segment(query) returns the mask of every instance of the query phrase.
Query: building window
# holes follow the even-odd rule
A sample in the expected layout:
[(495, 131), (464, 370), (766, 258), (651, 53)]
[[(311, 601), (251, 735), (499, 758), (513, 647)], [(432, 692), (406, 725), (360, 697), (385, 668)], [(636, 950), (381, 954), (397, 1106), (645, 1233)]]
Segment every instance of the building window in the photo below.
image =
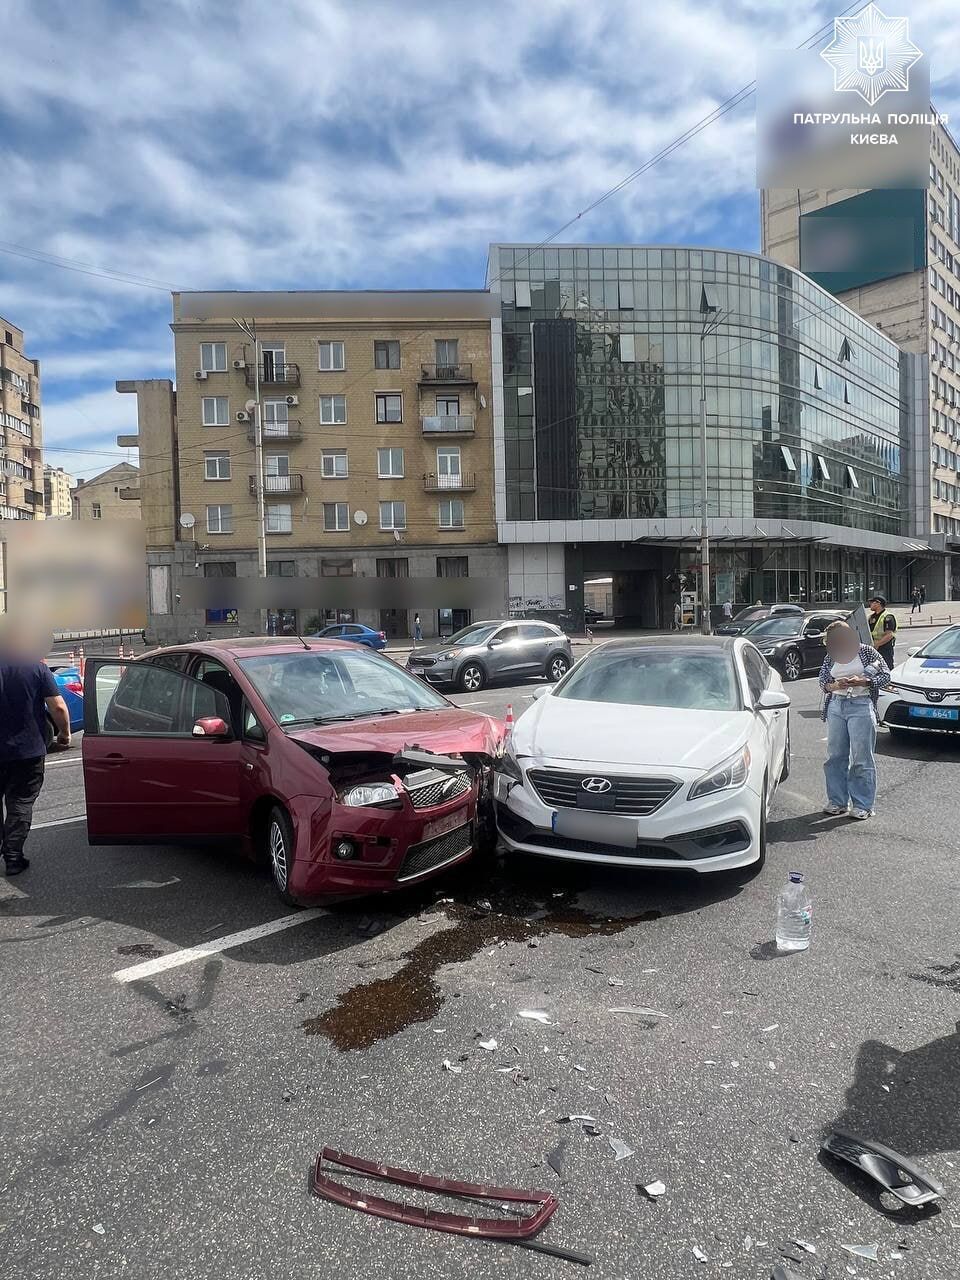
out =
[(531, 291), (529, 282), (517, 281), (515, 287), (515, 304), (518, 309), (529, 309), (531, 306)]
[(271, 503), (266, 505), (265, 514), (266, 532), (271, 533), (292, 533), (292, 506), (288, 503)]
[(325, 532), (343, 532), (349, 530), (349, 512), (347, 503), (323, 503), (323, 528)]
[(227, 365), (226, 344), (221, 342), (200, 343), (200, 369), (207, 372), (219, 372), (226, 371)]
[(381, 578), (409, 578), (409, 560), (405, 557), (393, 557), (391, 558), (376, 558), (376, 577)]
[(207, 453), (204, 459), (205, 479), (211, 481), (225, 481), (231, 479), (231, 462), (229, 453), (219, 453), (213, 454)]
[(343, 341), (328, 341), (319, 343), (319, 371), (341, 371), (345, 369), (345, 350)]
[(406, 530), (406, 516), (405, 501), (381, 501), (379, 505), (380, 509), (380, 527), (382, 531), (399, 530)]
[(382, 479), (393, 478), (404, 478), (404, 452), (402, 448), (378, 448), (377, 452), (378, 458), (378, 478)]
[(323, 478), (346, 478), (348, 474), (348, 457), (347, 450), (335, 449), (337, 450), (322, 450), (321, 455), (321, 469)]
[(100, 503), (94, 502), (91, 506), (91, 518), (98, 520), (102, 518), (102, 508)]
[(464, 529), (464, 504), (462, 499), (448, 499), (440, 502), (439, 507), (439, 525), (441, 529)]
[(792, 452), (789, 447), (781, 444), (780, 448), (782, 459), (786, 470), (793, 472), (797, 471), (796, 463)]
[(436, 414), (439, 416), (455, 416), (460, 414), (460, 400), (459, 396), (436, 396)]
[(285, 399), (266, 399), (264, 403), (263, 436), (287, 436), (289, 432), (289, 407)]
[(375, 355), (375, 369), (400, 369), (400, 341), (375, 341), (374, 345)]
[(323, 558), (320, 565), (322, 577), (354, 577), (354, 565), (352, 559), (329, 559)]
[(467, 578), (469, 574), (469, 562), (467, 556), (457, 556), (453, 557), (436, 557), (436, 572), (438, 578)]
[(229, 405), (228, 398), (223, 396), (202, 397), (202, 426), (224, 426), (229, 425)]
[(337, 425), (346, 423), (346, 399), (344, 395), (329, 395), (320, 397), (320, 420), (322, 425)]
[(203, 568), (205, 578), (237, 578), (236, 566), (236, 562), (218, 561), (209, 561), (204, 563)]
[(281, 561), (272, 561), (267, 563), (267, 577), (296, 577), (296, 562), (292, 560), (283, 560)]
[(402, 422), (402, 397), (400, 393), (377, 393), (376, 398), (376, 422), (381, 423)]
[(435, 359), (438, 367), (448, 369), (456, 366), (459, 358), (459, 339), (436, 339), (435, 344)]
[(817, 454), (817, 460), (818, 466), (822, 479), (829, 482), (831, 479), (830, 472), (826, 460), (821, 456)]
[(437, 448), (437, 469), (436, 473), (438, 486), (456, 489), (462, 486), (461, 453), (459, 446), (443, 446)]
[(229, 534), (233, 532), (233, 510), (232, 505), (207, 505), (206, 510), (206, 531), (211, 534)]

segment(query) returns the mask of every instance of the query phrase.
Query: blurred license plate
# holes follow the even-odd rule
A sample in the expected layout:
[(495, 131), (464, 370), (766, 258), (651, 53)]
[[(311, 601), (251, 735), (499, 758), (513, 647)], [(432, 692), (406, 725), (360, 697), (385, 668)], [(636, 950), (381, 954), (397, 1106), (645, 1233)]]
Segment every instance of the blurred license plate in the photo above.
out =
[(951, 708), (935, 707), (915, 707), (911, 706), (909, 712), (910, 716), (915, 718), (956, 721), (960, 716), (960, 710)]
[(594, 842), (619, 845), (625, 848), (635, 848), (638, 842), (638, 827), (637, 820), (606, 813), (590, 812), (572, 809), (555, 811), (552, 818), (552, 828), (555, 834)]
[(444, 834), (461, 826), (467, 822), (468, 807), (464, 806), (452, 813), (428, 823), (424, 828), (421, 840), (428, 840)]

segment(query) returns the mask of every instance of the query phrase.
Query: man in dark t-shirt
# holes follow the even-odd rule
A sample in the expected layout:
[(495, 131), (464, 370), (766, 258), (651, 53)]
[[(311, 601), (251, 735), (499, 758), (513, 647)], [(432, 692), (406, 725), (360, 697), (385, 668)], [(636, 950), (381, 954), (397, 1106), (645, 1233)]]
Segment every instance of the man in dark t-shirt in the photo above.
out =
[(42, 787), (46, 752), (46, 714), (48, 710), (56, 728), (58, 745), (65, 747), (70, 745), (69, 713), (52, 674), (44, 662), (30, 660), (20, 653), (0, 651), (0, 837), (7, 876), (25, 871), (30, 864), (22, 852), (30, 828), (34, 805)]

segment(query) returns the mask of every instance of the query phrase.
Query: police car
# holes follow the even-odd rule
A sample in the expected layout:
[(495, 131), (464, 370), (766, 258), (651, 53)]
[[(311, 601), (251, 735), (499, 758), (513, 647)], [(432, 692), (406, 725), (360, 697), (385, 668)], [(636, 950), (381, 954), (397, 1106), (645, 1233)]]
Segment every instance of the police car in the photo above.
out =
[(960, 733), (960, 626), (951, 626), (921, 647), (908, 649), (908, 658), (893, 669), (889, 687), (880, 693), (878, 708), (879, 720), (897, 735), (909, 732)]

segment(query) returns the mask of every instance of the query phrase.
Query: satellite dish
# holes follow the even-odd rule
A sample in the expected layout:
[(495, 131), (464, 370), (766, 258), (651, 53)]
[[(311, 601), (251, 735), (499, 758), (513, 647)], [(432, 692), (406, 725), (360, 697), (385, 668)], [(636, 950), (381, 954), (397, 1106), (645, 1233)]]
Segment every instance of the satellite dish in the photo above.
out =
[(355, 524), (362, 527), (368, 522), (368, 514), (363, 510), (357, 510), (354, 514), (354, 518)]
[(485, 396), (482, 393), (479, 397), (479, 402), (481, 409), (485, 409), (487, 405)]
[(196, 519), (194, 515), (188, 512), (182, 514), (179, 519), (179, 525), (185, 529), (190, 529), (194, 527), (196, 523)]

